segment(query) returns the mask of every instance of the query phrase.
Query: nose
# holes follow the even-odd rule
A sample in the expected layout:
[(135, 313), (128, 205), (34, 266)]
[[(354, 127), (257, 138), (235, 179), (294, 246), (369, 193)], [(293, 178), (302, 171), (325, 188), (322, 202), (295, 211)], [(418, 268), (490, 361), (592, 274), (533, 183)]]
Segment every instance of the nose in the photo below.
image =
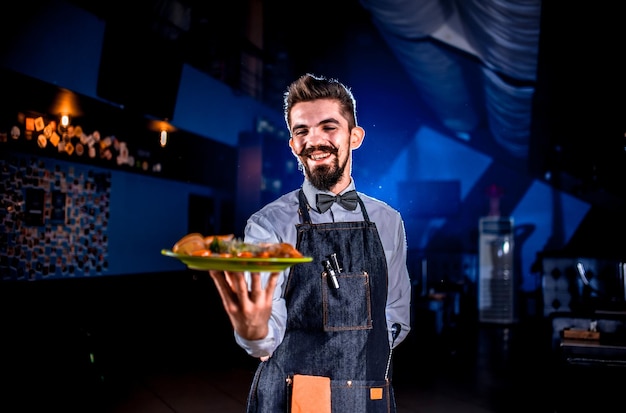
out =
[(311, 128), (305, 139), (307, 146), (317, 146), (325, 142), (326, 142), (325, 137), (320, 128)]

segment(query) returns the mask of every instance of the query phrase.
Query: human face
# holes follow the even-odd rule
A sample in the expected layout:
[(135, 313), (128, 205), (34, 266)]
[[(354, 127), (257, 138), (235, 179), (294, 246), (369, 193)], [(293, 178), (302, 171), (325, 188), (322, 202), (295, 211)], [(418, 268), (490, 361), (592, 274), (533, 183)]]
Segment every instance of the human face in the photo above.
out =
[(318, 189), (339, 193), (349, 185), (351, 170), (351, 150), (359, 147), (364, 136), (364, 130), (358, 126), (349, 131), (348, 122), (341, 114), (339, 102), (332, 99), (320, 99), (312, 101), (296, 103), (291, 110), (291, 122), (290, 129), (291, 137), (289, 144), (303, 169), (306, 177)]

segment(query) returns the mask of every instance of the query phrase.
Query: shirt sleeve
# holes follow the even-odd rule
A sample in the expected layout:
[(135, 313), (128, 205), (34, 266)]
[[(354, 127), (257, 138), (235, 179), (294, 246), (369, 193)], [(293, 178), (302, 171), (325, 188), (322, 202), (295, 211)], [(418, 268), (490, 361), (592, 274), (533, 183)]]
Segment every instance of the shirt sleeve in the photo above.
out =
[[(406, 338), (411, 328), (410, 323), (411, 299), (411, 284), (407, 266), (407, 248), (406, 235), (403, 221), (398, 219), (392, 233), (394, 240), (388, 244), (392, 246), (392, 251), (387, 251), (388, 271), (389, 275), (388, 282), (388, 294), (386, 310), (387, 323), (389, 330), (389, 341), (392, 348), (394, 348)], [(392, 332), (392, 326), (397, 323), (401, 327), (399, 335), (393, 341)]]

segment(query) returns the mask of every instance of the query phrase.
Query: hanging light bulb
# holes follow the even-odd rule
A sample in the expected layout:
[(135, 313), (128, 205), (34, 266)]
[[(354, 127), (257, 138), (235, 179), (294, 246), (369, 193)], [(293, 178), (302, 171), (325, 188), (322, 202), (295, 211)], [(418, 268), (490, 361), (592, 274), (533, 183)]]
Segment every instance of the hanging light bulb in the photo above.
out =
[(70, 119), (68, 114), (62, 114), (61, 117), (61, 122), (60, 122), (62, 127), (66, 128), (68, 127), (70, 123)]
[(176, 128), (171, 125), (167, 119), (160, 120), (154, 119), (149, 121), (149, 129), (154, 132), (159, 132), (159, 141), (161, 147), (165, 147), (169, 138), (169, 134), (176, 131)]

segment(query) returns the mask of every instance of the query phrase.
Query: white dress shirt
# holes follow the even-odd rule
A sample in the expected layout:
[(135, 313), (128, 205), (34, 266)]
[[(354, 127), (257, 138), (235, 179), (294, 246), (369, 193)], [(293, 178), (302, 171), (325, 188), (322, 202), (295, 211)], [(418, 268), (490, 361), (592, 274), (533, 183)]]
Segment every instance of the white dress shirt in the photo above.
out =
[[(411, 284), (406, 263), (407, 253), (406, 235), (403, 221), (398, 211), (381, 201), (359, 192), (371, 221), (375, 223), (385, 252), (388, 271), (388, 290), (386, 312), (388, 330), (395, 322), (402, 326), (399, 336), (393, 341), (389, 330), (390, 345), (394, 347), (405, 339), (410, 329)], [(284, 242), (296, 246), (297, 236), (296, 225), (300, 223), (298, 193), (300, 189), (296, 189), (271, 202), (255, 213), (248, 219), (245, 231), (244, 241), (252, 243), (261, 242), (275, 243)], [(270, 356), (282, 340), (285, 332), (287, 314), (285, 302), (282, 296), (289, 269), (280, 273), (273, 300), (272, 312), (269, 323), (269, 334), (262, 340), (246, 340), (235, 334), (235, 340), (250, 355), (256, 357)], [(310, 206), (310, 215), (313, 224), (336, 222), (364, 221), (360, 206), (353, 211), (348, 211), (335, 202), (329, 210), (321, 215), (316, 208), (316, 194), (321, 192), (305, 179), (302, 188)], [(343, 192), (355, 189), (354, 180), (351, 184)], [(262, 275), (267, 278), (269, 273)]]

